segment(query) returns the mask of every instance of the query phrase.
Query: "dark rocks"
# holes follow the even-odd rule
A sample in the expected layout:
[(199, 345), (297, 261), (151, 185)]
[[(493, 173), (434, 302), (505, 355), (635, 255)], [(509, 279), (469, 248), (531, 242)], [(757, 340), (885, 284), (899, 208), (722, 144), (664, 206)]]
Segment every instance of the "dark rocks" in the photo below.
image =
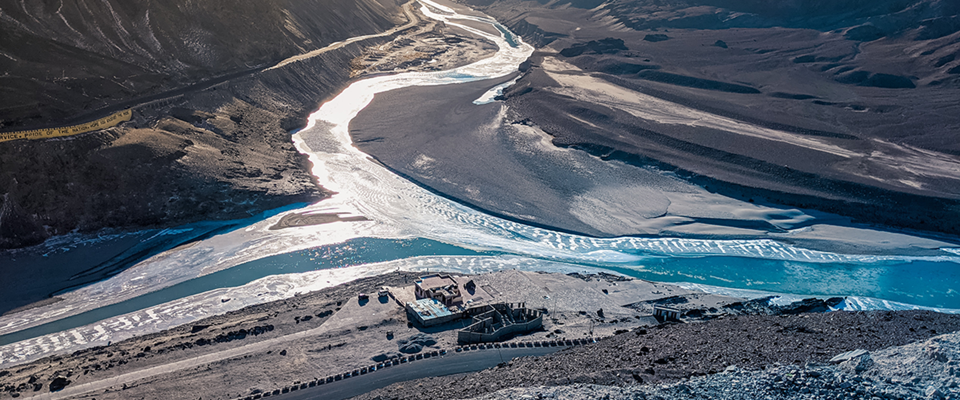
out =
[(170, 110), (171, 116), (191, 124), (199, 124), (206, 119), (214, 116), (213, 114), (201, 112), (184, 108), (179, 107), (175, 107)]
[(645, 70), (638, 74), (639, 78), (653, 81), (681, 86), (732, 93), (755, 94), (762, 93), (758, 90), (748, 86), (706, 79), (671, 73), (661, 71)]
[(15, 248), (29, 246), (43, 242), (48, 236), (47, 232), (35, 218), (20, 207), (18, 196), (18, 180), (13, 179), (8, 192), (2, 196), (0, 207), (0, 248)]
[(399, 352), (409, 354), (419, 353), (423, 348), (422, 344), (416, 343), (410, 343), (399, 346)]
[(518, 67), (518, 69), (521, 73), (526, 72), (531, 68), (532, 64), (529, 60), (524, 60)]
[(874, 73), (862, 70), (854, 70), (839, 74), (835, 80), (840, 83), (882, 88), (892, 88), (896, 89), (909, 88), (915, 88), (916, 86), (911, 79), (907, 77), (881, 73)]
[(766, 297), (746, 301), (731, 303), (723, 306), (727, 313), (731, 312), (742, 315), (795, 315), (803, 313), (820, 313), (829, 311), (844, 301), (844, 298), (837, 297), (826, 299), (809, 298), (794, 302), (787, 305), (781, 306), (770, 304), (773, 297)]
[(859, 374), (865, 371), (874, 365), (874, 362), (869, 352), (863, 351), (858, 351), (840, 364), (840, 367), (847, 371), (848, 373)]
[(934, 65), (935, 68), (939, 68), (949, 63), (954, 61), (956, 58), (956, 54), (950, 54), (939, 58)]
[(844, 298), (838, 297), (833, 297), (825, 300), (814, 298), (809, 298), (783, 306), (777, 306), (774, 311), (779, 314), (786, 314), (793, 315), (803, 313), (817, 313), (826, 312), (835, 307), (844, 301)]
[(593, 69), (599, 72), (615, 75), (632, 75), (644, 70), (653, 70), (662, 68), (660, 66), (651, 64), (638, 64), (612, 59), (605, 59), (597, 62)]
[(431, 335), (423, 333), (418, 333), (406, 339), (401, 339), (397, 341), (398, 346), (401, 353), (411, 354), (418, 353), (425, 347), (435, 345), (437, 342)]
[(218, 343), (223, 343), (232, 341), (245, 339), (248, 335), (253, 336), (257, 336), (274, 330), (274, 325), (264, 325), (262, 326), (257, 326), (250, 329), (242, 329), (218, 335), (212, 339), (204, 338), (197, 339), (194, 344), (198, 346), (203, 346)]
[(910, 78), (902, 76), (880, 73), (871, 74), (868, 79), (861, 83), (862, 86), (867, 86), (883, 88), (889, 88), (900, 89), (907, 88), (911, 89), (917, 87)]
[(61, 376), (57, 376), (49, 385), (49, 390), (52, 392), (56, 392), (60, 391), (72, 382), (65, 377)]
[(376, 362), (382, 362), (390, 359), (397, 358), (401, 356), (401, 354), (396, 352), (386, 352), (373, 356), (371, 359)]
[(725, 49), (729, 47), (728, 46), (727, 43), (722, 40), (717, 40), (713, 45), (713, 46), (723, 48)]
[(779, 98), (797, 100), (803, 100), (816, 99), (819, 97), (805, 94), (799, 94), (779, 92), (775, 92), (773, 93), (769, 93), (769, 96)]
[(937, 39), (960, 31), (960, 15), (950, 15), (927, 19), (920, 22), (921, 26), (915, 38), (917, 40), (926, 40)]
[(670, 39), (671, 38), (664, 34), (647, 34), (643, 39), (644, 41), (653, 42), (660, 42), (665, 41)]
[[(701, 323), (663, 325), (647, 335), (616, 335), (584, 347), (575, 347), (553, 355), (536, 358), (515, 360), (508, 366), (460, 376), (434, 378), (392, 386), (363, 395), (360, 399), (387, 398), (470, 398), (505, 388), (565, 385), (576, 383), (596, 383), (622, 387), (636, 385), (635, 373), (642, 377), (644, 384), (681, 383), (689, 385), (692, 393), (717, 393), (730, 392), (731, 382), (737, 379), (736, 391), (758, 390), (750, 394), (737, 397), (711, 395), (704, 397), (675, 394), (658, 398), (701, 398), (734, 399), (767, 398), (786, 399), (799, 398), (802, 393), (817, 394), (814, 398), (848, 398), (866, 393), (878, 394), (888, 389), (868, 377), (869, 370), (847, 374), (843, 367), (831, 365), (820, 367), (834, 355), (859, 348), (870, 351), (932, 337), (928, 329), (916, 329), (924, 325), (941, 333), (960, 329), (960, 316), (927, 312), (909, 311), (905, 312), (835, 312), (816, 314), (786, 315), (730, 316)], [(469, 379), (475, 382), (498, 382), (490, 387), (468, 383)], [(710, 375), (707, 381), (687, 380), (692, 377)], [(782, 364), (812, 365), (806, 368)], [(704, 387), (696, 382), (713, 382)], [(839, 388), (840, 383), (848, 383), (847, 388)]]
[(628, 50), (622, 39), (612, 38), (605, 38), (607, 39), (593, 40), (586, 43), (577, 44), (568, 48), (562, 49), (559, 54), (567, 58), (579, 56), (585, 53), (604, 54), (614, 54), (623, 50)]

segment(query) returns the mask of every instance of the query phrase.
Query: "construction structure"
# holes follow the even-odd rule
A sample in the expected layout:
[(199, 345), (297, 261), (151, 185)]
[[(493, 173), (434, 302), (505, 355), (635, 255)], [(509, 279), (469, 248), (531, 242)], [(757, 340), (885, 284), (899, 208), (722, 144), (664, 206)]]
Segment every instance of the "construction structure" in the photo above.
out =
[(413, 302), (407, 302), (405, 307), (409, 318), (424, 327), (428, 327), (441, 324), (459, 319), (464, 318), (464, 313), (459, 310), (452, 310), (436, 299), (431, 298), (417, 300)]
[(542, 328), (543, 324), (543, 316), (547, 311), (543, 309), (527, 309), (524, 303), (514, 304), (499, 303), (471, 308), (465, 311), (467, 315), (472, 315), (473, 323), (467, 327), (458, 331), (458, 342), (462, 344), (493, 342), (504, 340), (518, 334), (527, 333)]
[(449, 307), (462, 303), (463, 299), (459, 285), (451, 276), (447, 275), (436, 274), (422, 277), (415, 282), (415, 294), (418, 299), (435, 299)]
[(675, 321), (679, 321), (680, 310), (675, 308), (668, 307), (660, 305), (654, 305), (654, 316), (658, 322), (663, 322), (668, 320)]

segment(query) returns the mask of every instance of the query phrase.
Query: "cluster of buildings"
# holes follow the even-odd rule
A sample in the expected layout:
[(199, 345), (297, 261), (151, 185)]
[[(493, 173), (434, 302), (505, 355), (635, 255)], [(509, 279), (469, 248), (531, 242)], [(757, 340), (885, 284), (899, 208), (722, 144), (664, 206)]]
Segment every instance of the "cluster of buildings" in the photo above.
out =
[(454, 276), (439, 274), (420, 277), (415, 283), (415, 301), (405, 303), (405, 308), (411, 321), (425, 327), (433, 326), (467, 318), (471, 319), (471, 324), (458, 331), (458, 341), (462, 343), (478, 343), (499, 341), (514, 335), (526, 333), (542, 328), (544, 315), (547, 310), (526, 308), (524, 304), (490, 303), (491, 296), (477, 286), (473, 279), (461, 283)]
[[(464, 320), (458, 333), (458, 341), (462, 344), (493, 342), (505, 340), (513, 336), (528, 333), (542, 328), (545, 309), (528, 308), (525, 303), (496, 302), (494, 297), (488, 291), (496, 292), (487, 286), (479, 287), (472, 279), (442, 274), (434, 274), (420, 277), (415, 283), (413, 300), (403, 303), (411, 322), (423, 327), (429, 327)], [(681, 315), (681, 310), (661, 304), (655, 304), (653, 319), (660, 323), (668, 321), (678, 321)]]

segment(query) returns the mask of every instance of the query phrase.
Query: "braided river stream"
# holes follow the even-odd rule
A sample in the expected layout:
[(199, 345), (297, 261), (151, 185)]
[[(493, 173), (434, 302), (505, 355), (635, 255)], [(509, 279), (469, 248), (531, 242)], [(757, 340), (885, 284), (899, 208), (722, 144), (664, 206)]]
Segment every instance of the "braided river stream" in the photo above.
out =
[[(695, 239), (671, 237), (632, 237), (598, 238), (559, 232), (496, 217), (427, 190), (390, 171), (354, 146), (347, 126), (377, 93), (413, 86), (449, 85), (453, 91), (459, 83), (508, 78), (535, 50), (492, 19), (473, 13), (466, 15), (428, 0), (421, 0), (421, 13), (496, 43), (499, 49), (495, 56), (447, 71), (399, 73), (356, 81), (310, 116), (307, 127), (292, 136), (299, 150), (309, 156), (319, 183), (337, 194), (318, 203), (253, 218), (241, 227), (158, 254), (104, 281), (59, 294), (60, 302), (0, 317), (0, 365), (5, 366), (156, 331), (248, 306), (280, 299), (364, 277), (402, 270), (471, 273), (510, 269), (558, 272), (605, 271), (650, 280), (676, 283), (684, 287), (743, 297), (780, 296), (775, 301), (786, 302), (812, 296), (847, 296), (839, 308), (852, 310), (930, 308), (952, 313), (960, 309), (960, 295), (955, 291), (960, 278), (960, 250), (948, 246), (923, 254), (891, 251), (869, 254), (847, 254), (812, 249), (774, 239)], [(282, 217), (289, 214), (338, 214), (341, 218), (362, 217), (364, 219), (270, 230)], [(210, 222), (163, 231), (157, 235), (175, 237), (214, 223)], [(476, 102), (489, 102), (502, 85), (491, 83), (491, 90)], [(472, 27), (485, 23), (497, 28), (499, 36)]]

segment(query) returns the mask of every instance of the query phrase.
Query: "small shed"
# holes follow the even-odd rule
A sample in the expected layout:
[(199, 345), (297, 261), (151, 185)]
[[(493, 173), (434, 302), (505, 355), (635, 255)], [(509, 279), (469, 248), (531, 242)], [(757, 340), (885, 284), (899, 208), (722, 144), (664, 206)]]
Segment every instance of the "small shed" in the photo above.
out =
[(680, 310), (675, 308), (668, 307), (660, 305), (654, 305), (654, 316), (658, 322), (663, 322), (667, 320), (678, 321), (680, 314)]

